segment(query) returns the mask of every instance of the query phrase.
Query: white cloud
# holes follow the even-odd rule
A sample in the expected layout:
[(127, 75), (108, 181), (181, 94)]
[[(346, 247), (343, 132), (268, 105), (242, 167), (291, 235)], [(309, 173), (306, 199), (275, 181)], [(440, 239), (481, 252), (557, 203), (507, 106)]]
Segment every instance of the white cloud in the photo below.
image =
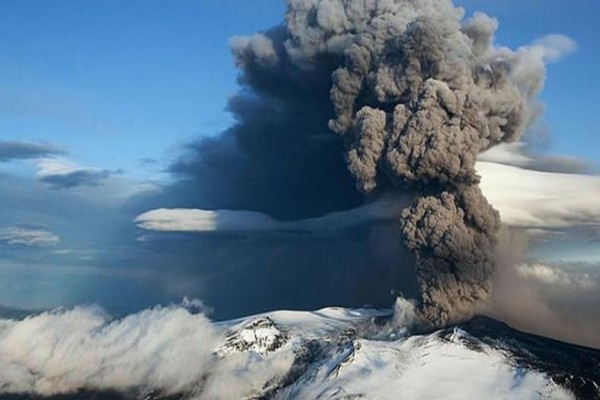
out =
[(258, 395), (271, 385), (280, 381), (290, 372), (296, 357), (293, 350), (288, 347), (282, 350), (261, 357), (256, 352), (244, 352), (229, 354), (217, 362), (200, 394), (191, 400), (218, 400), (264, 398)]
[(266, 215), (260, 213), (247, 211), (218, 210), (214, 211), (195, 209), (157, 209), (145, 213), (137, 217), (135, 221), (140, 228), (158, 231), (191, 232), (234, 231), (249, 231), (276, 230), (278, 226), (278, 222)]
[(209, 320), (202, 315), (194, 315), (182, 308), (159, 308), (145, 311), (120, 320), (111, 322), (101, 310), (94, 308), (77, 308), (67, 311), (46, 313), (20, 321), (0, 320), (0, 387), (2, 392), (14, 393), (25, 392), (47, 395), (72, 392), (82, 389), (129, 391), (147, 387), (164, 390), (169, 394), (186, 390), (201, 380), (209, 364), (214, 346), (215, 334)]
[(487, 162), (479, 162), (476, 167), (482, 178), (481, 187), (488, 200), (499, 210), (503, 223), (516, 227), (548, 229), (600, 224), (600, 177), (596, 176), (545, 172), (535, 171), (517, 167)]
[(537, 263), (531, 264), (521, 264), (516, 267), (518, 274), (525, 278), (533, 281), (539, 284), (563, 288), (569, 290), (597, 291), (599, 288), (597, 280), (584, 271), (575, 271), (548, 265)]
[(38, 169), (37, 176), (41, 178), (49, 176), (58, 175), (64, 175), (72, 173), (78, 171), (82, 169), (82, 167), (64, 157), (60, 157), (58, 158), (43, 158), (36, 161), (36, 165)]
[(18, 245), (35, 247), (52, 246), (57, 244), (60, 242), (60, 238), (53, 233), (45, 229), (39, 228), (17, 227), (11, 227), (0, 229), (0, 242), (4, 242), (9, 245)]
[(540, 51), (543, 55), (543, 60), (546, 62), (557, 62), (565, 56), (572, 53), (577, 50), (578, 46), (574, 40), (567, 36), (559, 34), (551, 34), (538, 39), (529, 47), (534, 51)]

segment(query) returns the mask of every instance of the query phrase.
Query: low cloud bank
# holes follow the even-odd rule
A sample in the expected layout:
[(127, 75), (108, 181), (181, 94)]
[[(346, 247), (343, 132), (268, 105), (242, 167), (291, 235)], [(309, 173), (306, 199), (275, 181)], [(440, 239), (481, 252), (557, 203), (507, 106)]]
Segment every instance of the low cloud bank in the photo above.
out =
[[(291, 342), (285, 342), (275, 351), (246, 350), (233, 347), (221, 355), (218, 350), (227, 345), (228, 329), (245, 322), (235, 321), (214, 324), (203, 314), (194, 312), (204, 310), (201, 302), (184, 300), (182, 305), (150, 309), (118, 320), (112, 320), (102, 309), (95, 307), (78, 307), (68, 310), (59, 310), (25, 318), (23, 321), (0, 319), (0, 394), (13, 394), (24, 393), (48, 396), (86, 391), (116, 391), (136, 398), (143, 397), (146, 392), (158, 392), (163, 395), (185, 394), (185, 398), (205, 400), (248, 398), (264, 391), (290, 372), (296, 356)], [(356, 312), (348, 312), (347, 320), (328, 317), (327, 313), (295, 313), (282, 311), (277, 315), (302, 331), (317, 329), (322, 333), (337, 330), (341, 326), (351, 325), (353, 320), (370, 324), (371, 318)], [(265, 344), (251, 334), (265, 334), (265, 340), (269, 340), (269, 332), (249, 330), (242, 332), (242, 338), (260, 347)]]
[[(400, 340), (392, 340), (389, 334), (383, 341), (372, 336), (375, 328), (372, 318), (389, 314), (380, 310), (343, 310), (339, 308), (297, 313), (285, 311), (234, 321), (212, 323), (202, 314), (193, 313), (199, 310), (196, 302), (185, 302), (181, 305), (147, 310), (120, 320), (112, 320), (99, 308), (83, 307), (40, 314), (20, 321), (0, 319), (0, 394), (30, 394), (49, 396), (86, 391), (114, 391), (139, 399), (152, 392), (162, 395), (183, 395), (185, 399), (212, 400), (262, 397), (271, 390), (284, 386), (278, 394), (283, 398), (316, 398), (324, 394), (354, 393), (382, 399), (393, 398), (400, 391), (412, 398), (451, 398), (529, 399), (535, 397), (571, 399), (571, 395), (540, 373), (518, 370), (507, 361), (504, 355), (487, 348), (474, 352), (458, 340), (441, 340), (436, 336), (407, 336), (405, 328), (414, 321), (416, 310), (412, 302), (401, 299), (396, 302), (394, 318), (381, 330), (398, 333)], [(353, 328), (364, 331), (351, 343), (344, 338)], [(477, 377), (464, 383), (456, 393), (452, 388), (465, 376)], [(303, 352), (316, 350), (323, 353), (314, 356)], [(290, 373), (297, 381), (285, 381)], [(315, 363), (310, 357), (324, 357)], [(307, 371), (298, 362), (306, 362)]]
[(132, 315), (121, 320), (113, 321), (101, 310), (93, 307), (79, 307), (71, 310), (46, 313), (20, 321), (0, 320), (0, 393), (36, 393), (44, 396), (77, 391), (83, 389), (129, 391), (147, 387), (163, 390), (167, 393), (174, 393), (189, 389), (200, 381), (209, 366), (216, 335), (210, 321), (203, 314), (193, 314), (183, 307), (157, 308)]

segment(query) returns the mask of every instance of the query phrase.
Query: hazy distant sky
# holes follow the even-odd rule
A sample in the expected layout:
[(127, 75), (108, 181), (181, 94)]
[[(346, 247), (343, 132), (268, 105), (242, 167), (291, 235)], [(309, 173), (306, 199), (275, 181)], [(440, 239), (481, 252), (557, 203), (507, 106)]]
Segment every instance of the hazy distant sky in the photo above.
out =
[[(233, 35), (248, 35), (279, 23), (285, 8), (282, 0), (144, 0), (132, 1), (110, 0), (9, 0), (0, 2), (0, 141), (22, 156), (17, 160), (0, 161), (0, 305), (40, 308), (84, 302), (100, 302), (116, 308), (126, 300), (131, 308), (197, 294), (201, 286), (187, 268), (183, 279), (162, 274), (167, 265), (188, 265), (183, 252), (191, 245), (171, 244), (178, 258), (161, 249), (144, 247), (146, 237), (135, 230), (133, 219), (141, 212), (127, 201), (136, 194), (152, 192), (172, 178), (164, 170), (181, 155), (184, 145), (200, 137), (218, 134), (233, 121), (225, 109), (227, 99), (237, 89), (235, 69), (227, 41)], [(554, 33), (570, 36), (579, 46), (575, 52), (548, 67), (548, 78), (541, 98), (547, 109), (534, 129), (541, 138), (538, 150), (583, 159), (596, 165), (600, 157), (600, 81), (597, 74), (600, 63), (599, 8), (596, 0), (464, 0), (454, 2), (465, 7), (468, 16), (478, 9), (498, 18), (501, 23), (496, 42), (514, 48), (528, 44), (537, 38)], [(544, 245), (534, 250), (535, 256), (599, 262), (598, 243), (563, 242), (559, 245)], [(35, 143), (45, 148), (14, 148), (19, 143)], [(205, 262), (215, 262), (226, 257), (225, 250)], [(56, 156), (41, 161), (34, 154)]]

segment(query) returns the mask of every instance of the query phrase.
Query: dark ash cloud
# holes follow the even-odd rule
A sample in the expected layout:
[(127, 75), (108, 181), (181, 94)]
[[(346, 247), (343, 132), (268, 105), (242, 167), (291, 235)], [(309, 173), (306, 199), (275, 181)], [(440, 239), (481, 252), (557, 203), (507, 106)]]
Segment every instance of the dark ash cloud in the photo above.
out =
[[(228, 102), (236, 123), (221, 135), (195, 142), (169, 170), (178, 180), (157, 196), (141, 198), (132, 206), (138, 215), (158, 209), (228, 210), (262, 214), (261, 223), (271, 219), (284, 222), (313, 218), (366, 205), (390, 192), (413, 196), (413, 206), (397, 210), (398, 223), (379, 239), (384, 243), (401, 244), (413, 254), (391, 262), (400, 269), (416, 259), (416, 269), (421, 290), (421, 321), (434, 327), (471, 316), (475, 303), (488, 299), (492, 288), (491, 277), (496, 266), (496, 240), (501, 218), (481, 192), (475, 166), (479, 153), (501, 143), (517, 141), (542, 109), (534, 100), (544, 84), (545, 62), (554, 61), (575, 48), (569, 38), (554, 35), (513, 51), (492, 44), (499, 21), (482, 14), (463, 20), (463, 11), (447, 0), (350, 2), (326, 0), (289, 0), (284, 23), (249, 37), (235, 37), (230, 42), (239, 74), (240, 91)], [(292, 265), (301, 270), (310, 266), (307, 257), (292, 258), (296, 252), (279, 252), (279, 248), (266, 246), (263, 258), (273, 257), (277, 266)], [(350, 277), (368, 267), (370, 259), (356, 258), (343, 266)], [(242, 257), (229, 260), (230, 265), (239, 265), (239, 277), (252, 275), (255, 266)], [(356, 245), (361, 238), (341, 232), (336, 239)], [(330, 248), (314, 248), (316, 258), (328, 259)], [(303, 243), (289, 238), (287, 244), (302, 253)], [(313, 275), (286, 284), (310, 285)], [(320, 269), (333, 269), (339, 260), (331, 260)], [(181, 228), (181, 220), (167, 222)], [(324, 271), (316, 277), (331, 278)], [(166, 217), (157, 213), (145, 217)], [(199, 218), (201, 228), (207, 220)], [(265, 285), (276, 282), (267, 278)]]
[[(568, 40), (555, 37), (515, 52), (491, 45), (499, 22), (481, 13), (465, 21), (461, 12), (449, 1), (351, 3), (329, 1), (289, 0), (284, 24), (250, 37), (235, 37), (231, 43), (243, 90), (230, 103), (238, 124), (215, 142), (206, 141), (196, 148), (196, 157), (174, 166), (174, 171), (201, 177), (203, 184), (217, 188), (227, 208), (260, 211), (279, 218), (299, 218), (354, 205), (367, 195), (375, 197), (393, 188), (417, 194), (413, 206), (403, 210), (398, 235), (417, 259), (417, 275), (422, 288), (422, 319), (425, 324), (436, 326), (470, 316), (475, 302), (487, 299), (491, 290), (491, 277), (495, 264), (495, 237), (500, 225), (499, 216), (480, 191), (474, 164), (479, 153), (497, 144), (519, 139), (540, 108), (533, 102), (544, 80), (544, 61), (558, 59)], [(213, 186), (206, 165), (218, 172), (218, 184)], [(350, 188), (349, 174), (341, 169), (344, 163), (354, 181), (354, 190)], [(338, 135), (329, 135), (326, 126)]]
[(158, 207), (247, 210), (263, 212), (275, 218), (285, 220), (312, 217), (339, 210), (353, 208), (363, 203), (363, 196), (355, 190), (355, 185), (345, 166), (342, 149), (342, 140), (330, 133), (327, 127), (327, 120), (334, 114), (327, 98), (328, 89), (325, 76), (320, 78), (325, 82), (318, 82), (305, 92), (295, 89), (292, 83), (283, 82), (276, 88), (282, 92), (280, 97), (263, 96), (256, 93), (242, 92), (230, 101), (229, 108), (238, 122), (219, 137), (202, 140), (189, 146), (187, 154), (171, 166), (170, 171), (180, 179), (169, 192), (165, 201), (157, 202)]
[(111, 262), (115, 268), (123, 268), (143, 262), (145, 267), (156, 271), (160, 285), (158, 290), (174, 300), (186, 295), (201, 298), (212, 308), (216, 319), (230, 319), (272, 310), (313, 310), (329, 306), (360, 307), (367, 304), (379, 307), (390, 307), (399, 293), (409, 296), (418, 296), (418, 290), (413, 270), (414, 259), (404, 250), (400, 240), (389, 240), (397, 235), (397, 223), (393, 221), (354, 228), (319, 236), (293, 233), (251, 234), (244, 233), (179, 234), (146, 233), (140, 245), (146, 253), (140, 259), (139, 250), (132, 252), (129, 248), (123, 259)]

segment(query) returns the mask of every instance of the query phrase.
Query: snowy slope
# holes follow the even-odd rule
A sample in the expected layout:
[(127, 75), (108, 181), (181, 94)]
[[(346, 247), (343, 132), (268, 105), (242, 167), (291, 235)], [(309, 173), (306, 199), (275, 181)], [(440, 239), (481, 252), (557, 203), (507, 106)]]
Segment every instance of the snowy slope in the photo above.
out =
[[(229, 337), (253, 337), (246, 330), (256, 322), (268, 319), (275, 328), (271, 328), (271, 343), (278, 342), (279, 346), (266, 353), (264, 347), (257, 350), (266, 358), (257, 358), (255, 362), (271, 361), (290, 348), (305, 358), (297, 363), (293, 382), (280, 381), (277, 388), (251, 394), (257, 398), (265, 394), (275, 398), (306, 399), (499, 399), (570, 399), (575, 397), (541, 372), (530, 371), (513, 363), (507, 353), (481, 342), (477, 348), (472, 344), (478, 340), (456, 327), (449, 336), (443, 331), (425, 335), (382, 340), (368, 339), (379, 330), (385, 330), (387, 326), (374, 324), (374, 319), (382, 318), (386, 314), (373, 310), (355, 310), (327, 309), (314, 313), (276, 313), (242, 322), (230, 330)], [(264, 341), (264, 336), (259, 335), (254, 345)], [(257, 351), (252, 345), (247, 345), (248, 352)], [(265, 329), (258, 329), (264, 335)]]
[(462, 325), (426, 334), (411, 335), (390, 310), (329, 308), (313, 312), (279, 311), (226, 322), (211, 323), (204, 317), (181, 308), (152, 309), (117, 321), (103, 320), (96, 310), (81, 309), (41, 315), (21, 321), (0, 320), (0, 399), (30, 399), (42, 395), (65, 399), (114, 399), (127, 398), (150, 399), (411, 399), (600, 399), (599, 382), (600, 351), (578, 347), (518, 332), (501, 323), (481, 317)]

